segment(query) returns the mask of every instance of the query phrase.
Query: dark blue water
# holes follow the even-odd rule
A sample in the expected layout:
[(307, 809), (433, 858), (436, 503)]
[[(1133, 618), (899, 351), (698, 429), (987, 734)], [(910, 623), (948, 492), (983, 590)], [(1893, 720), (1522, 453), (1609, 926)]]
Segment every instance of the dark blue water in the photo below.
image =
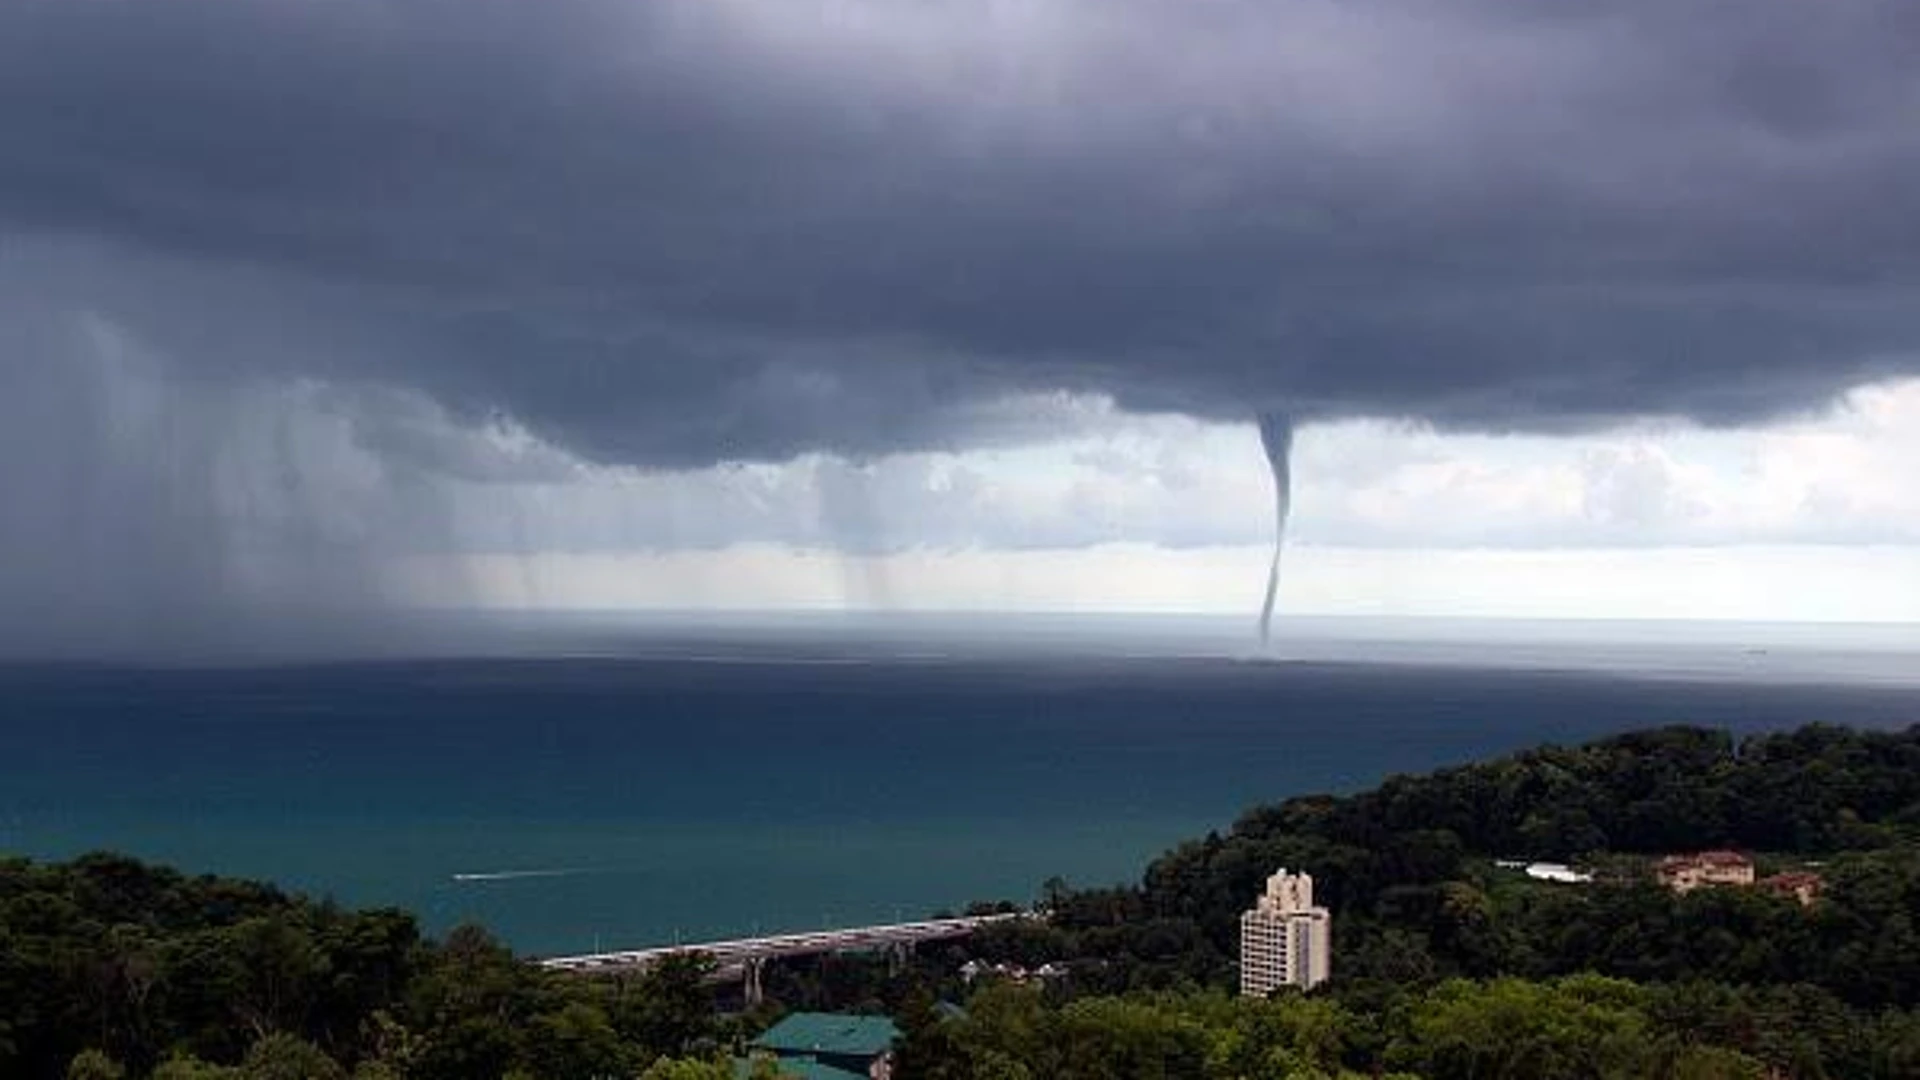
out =
[(772, 658), (440, 661), (226, 670), (153, 670), (39, 666), (0, 667), (0, 849), (50, 857), (109, 847), (198, 870), (259, 876), (356, 904), (397, 903), (421, 912), (435, 929), (478, 919), (526, 951), (556, 952), (892, 918), (992, 898), (1030, 899), (1051, 874), (1084, 884), (1129, 879), (1167, 844), (1229, 823), (1246, 805), (1299, 793), (1367, 787), (1385, 775), (1631, 728), (1685, 721), (1749, 731), (1823, 721), (1894, 727), (1920, 721), (1920, 692), (1910, 687), (1642, 680), (1610, 674), (1332, 663), (1252, 664), (1212, 658), (994, 658), (801, 663)]

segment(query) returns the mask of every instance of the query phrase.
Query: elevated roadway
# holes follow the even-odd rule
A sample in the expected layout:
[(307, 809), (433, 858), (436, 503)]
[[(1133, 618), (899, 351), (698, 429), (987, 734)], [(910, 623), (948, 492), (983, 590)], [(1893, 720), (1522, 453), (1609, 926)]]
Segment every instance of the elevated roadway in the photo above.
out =
[(547, 958), (537, 961), (545, 969), (582, 974), (625, 974), (642, 972), (671, 957), (700, 955), (713, 959), (721, 976), (743, 976), (748, 1001), (760, 999), (760, 973), (766, 962), (777, 959), (842, 952), (887, 952), (902, 956), (918, 944), (966, 937), (984, 926), (1034, 917), (1018, 913), (959, 917), (802, 932)]

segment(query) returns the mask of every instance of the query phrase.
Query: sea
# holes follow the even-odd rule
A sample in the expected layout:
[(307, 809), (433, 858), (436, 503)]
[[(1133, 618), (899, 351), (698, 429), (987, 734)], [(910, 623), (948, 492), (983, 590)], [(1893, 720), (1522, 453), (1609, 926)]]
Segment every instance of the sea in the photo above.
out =
[(1689, 722), (1751, 733), (1818, 721), (1888, 729), (1920, 723), (1920, 632), (1913, 627), (1291, 619), (1263, 646), (1245, 620), (1180, 617), (783, 615), (582, 616), (498, 621), (481, 632), (326, 655), (0, 663), (0, 852), (50, 859), (109, 849), (199, 872), (255, 877), (349, 905), (407, 907), (434, 933), (475, 921), (528, 955), (565, 954), (914, 918), (980, 901), (1032, 901), (1050, 877), (1088, 886), (1135, 880), (1151, 857), (1184, 839), (1227, 828), (1248, 807), (1298, 794), (1362, 790), (1389, 776), (1648, 726)]

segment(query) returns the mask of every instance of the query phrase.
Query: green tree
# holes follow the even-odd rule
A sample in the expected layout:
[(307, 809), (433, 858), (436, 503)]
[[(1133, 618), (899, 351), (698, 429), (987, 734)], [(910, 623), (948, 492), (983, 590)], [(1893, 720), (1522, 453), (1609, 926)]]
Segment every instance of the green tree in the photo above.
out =
[(152, 1080), (242, 1080), (241, 1071), (236, 1067), (212, 1064), (190, 1056), (175, 1056), (159, 1064), (152, 1073)]
[(730, 1062), (724, 1059), (674, 1058), (658, 1058), (639, 1075), (639, 1080), (734, 1080), (735, 1072)]
[(1648, 1072), (1646, 1017), (1634, 1006), (1638, 990), (1631, 984), (1589, 977), (1556, 983), (1534, 983), (1508, 978), (1481, 984), (1458, 980), (1440, 985), (1414, 1007), (1409, 1038), (1391, 1052), (1400, 1063), (1433, 1080), (1476, 1080), (1483, 1077), (1551, 1077), (1571, 1080), (1638, 1077)]
[(622, 1042), (602, 1009), (586, 1002), (567, 1002), (556, 1010), (534, 1016), (526, 1033), (526, 1059), (538, 1065), (543, 1075), (556, 1080), (618, 1075), (630, 1072), (633, 1055)]
[(1657, 1074), (1660, 1080), (1765, 1080), (1769, 1072), (1763, 1063), (1737, 1051), (1722, 1047), (1694, 1045), (1682, 1048), (1668, 1061), (1663, 1063)]
[(449, 933), (447, 940), (424, 961), (407, 988), (406, 1002), (397, 1019), (405, 1029), (421, 1034), (409, 1072), (419, 1080), (460, 1080), (501, 1075), (524, 1058), (523, 1034), (529, 1018), (550, 999), (552, 979), (516, 959), (480, 927), (462, 926)]
[(925, 985), (915, 985), (906, 995), (894, 1019), (902, 1035), (896, 1047), (896, 1071), (899, 1075), (917, 1077), (926, 1080), (961, 1080), (970, 1075), (968, 1057), (956, 1039), (951, 1025), (939, 1014), (933, 994)]
[(259, 1040), (250, 1048), (240, 1068), (241, 1080), (348, 1080), (346, 1071), (336, 1062), (313, 1044), (286, 1033), (273, 1033)]
[(623, 980), (616, 989), (611, 1009), (612, 1022), (619, 1035), (653, 1056), (678, 1057), (705, 1052), (717, 1039), (713, 988), (708, 981), (715, 966), (710, 957), (693, 954), (671, 955), (636, 978)]
[(124, 1080), (126, 1072), (124, 1067), (101, 1050), (88, 1049), (75, 1056), (70, 1062), (65, 1073), (67, 1080)]

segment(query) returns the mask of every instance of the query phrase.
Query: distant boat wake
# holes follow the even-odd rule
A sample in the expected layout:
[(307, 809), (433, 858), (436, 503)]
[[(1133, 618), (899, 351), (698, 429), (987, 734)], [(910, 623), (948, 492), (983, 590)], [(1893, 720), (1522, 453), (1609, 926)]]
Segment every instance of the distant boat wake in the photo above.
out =
[(451, 876), (455, 882), (486, 882), (574, 876), (589, 873), (585, 868), (555, 868), (553, 869), (541, 869), (456, 873)]

